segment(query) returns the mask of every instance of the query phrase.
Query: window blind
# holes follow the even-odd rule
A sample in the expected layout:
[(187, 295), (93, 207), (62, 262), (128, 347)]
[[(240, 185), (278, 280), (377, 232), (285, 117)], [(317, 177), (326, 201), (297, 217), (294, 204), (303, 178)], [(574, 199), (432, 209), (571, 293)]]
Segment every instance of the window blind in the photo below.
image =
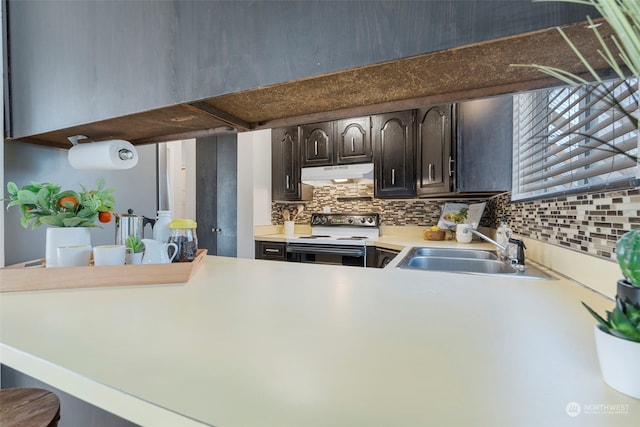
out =
[[(638, 177), (638, 166), (637, 162), (639, 139), (637, 126), (638, 108), (638, 78), (632, 78), (597, 84), (555, 88), (519, 94), (514, 97), (514, 133), (512, 199), (517, 200), (544, 197), (583, 190), (588, 191), (631, 182)], [(625, 112), (635, 118), (635, 123)]]

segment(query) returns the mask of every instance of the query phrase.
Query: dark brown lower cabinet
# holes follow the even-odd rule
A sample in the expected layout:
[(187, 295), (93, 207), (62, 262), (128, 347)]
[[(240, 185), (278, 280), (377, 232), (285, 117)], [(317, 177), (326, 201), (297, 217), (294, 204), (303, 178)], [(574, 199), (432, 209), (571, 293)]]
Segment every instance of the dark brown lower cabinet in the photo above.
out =
[(286, 261), (286, 243), (282, 242), (259, 241), (255, 241), (255, 259), (266, 259), (282, 261)]

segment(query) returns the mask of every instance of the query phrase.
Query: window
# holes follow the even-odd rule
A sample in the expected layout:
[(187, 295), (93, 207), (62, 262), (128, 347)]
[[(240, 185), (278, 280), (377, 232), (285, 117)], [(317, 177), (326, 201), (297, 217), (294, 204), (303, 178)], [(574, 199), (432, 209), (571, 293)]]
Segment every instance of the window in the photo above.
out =
[(637, 127), (638, 109), (638, 78), (632, 78), (624, 81), (616, 80), (602, 84), (562, 87), (520, 94), (514, 96), (514, 133), (512, 199), (517, 200), (538, 198), (580, 191), (587, 191), (623, 185), (632, 185), (638, 177), (637, 161), (639, 140)]

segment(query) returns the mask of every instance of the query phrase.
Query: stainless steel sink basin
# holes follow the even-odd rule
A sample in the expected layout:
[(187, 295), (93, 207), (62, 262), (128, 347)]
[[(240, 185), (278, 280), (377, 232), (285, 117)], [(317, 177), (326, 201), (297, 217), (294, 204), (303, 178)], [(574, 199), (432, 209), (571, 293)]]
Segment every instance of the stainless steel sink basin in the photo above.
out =
[(413, 268), (427, 270), (448, 271), (493, 274), (513, 274), (517, 272), (515, 268), (501, 261), (496, 260), (444, 257), (433, 257), (418, 256), (407, 259), (406, 268)]
[(431, 248), (419, 247), (411, 249), (403, 259), (398, 263), (397, 267), (407, 269), (450, 272), (513, 277), (518, 278), (540, 279), (553, 280), (553, 278), (531, 265), (527, 265), (524, 271), (520, 271), (506, 262), (497, 259), (496, 253), (491, 251), (448, 248)]
[(498, 258), (494, 252), (484, 250), (458, 249), (450, 248), (415, 248), (413, 254), (416, 256), (435, 257), (458, 258), (483, 259), (495, 260)]

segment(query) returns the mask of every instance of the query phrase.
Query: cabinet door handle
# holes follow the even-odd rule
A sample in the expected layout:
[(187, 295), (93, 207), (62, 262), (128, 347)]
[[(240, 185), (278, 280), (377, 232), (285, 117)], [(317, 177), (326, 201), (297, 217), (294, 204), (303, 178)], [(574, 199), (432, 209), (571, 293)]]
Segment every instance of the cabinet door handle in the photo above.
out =
[(318, 142), (316, 139), (314, 142), (314, 153), (316, 157), (318, 154)]
[(355, 144), (354, 137), (352, 137), (351, 140), (351, 148), (352, 152), (355, 152)]
[(281, 250), (277, 249), (266, 248), (265, 251), (265, 253), (280, 253), (280, 251)]
[(450, 157), (449, 155), (449, 176), (452, 177), (454, 172), (453, 168), (454, 160), (451, 155)]
[(287, 190), (290, 189), (290, 176), (288, 175), (286, 175), (285, 180), (285, 187)]
[(428, 164), (428, 181), (431, 182), (435, 181), (434, 166), (434, 164), (430, 164), (432, 163)]
[(395, 169), (392, 169), (391, 172), (391, 184), (392, 186), (395, 185)]

